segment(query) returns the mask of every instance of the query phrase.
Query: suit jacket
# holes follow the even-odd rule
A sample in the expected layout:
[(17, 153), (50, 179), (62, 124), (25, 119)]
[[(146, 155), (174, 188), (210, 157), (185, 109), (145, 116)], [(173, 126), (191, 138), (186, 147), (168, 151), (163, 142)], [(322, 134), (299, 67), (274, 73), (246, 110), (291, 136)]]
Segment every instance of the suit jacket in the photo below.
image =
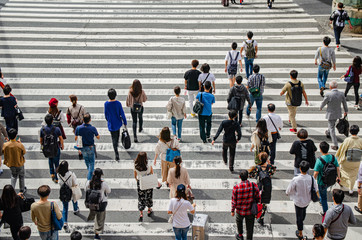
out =
[(336, 89), (332, 89), (332, 91), (326, 94), (321, 104), (320, 109), (323, 109), (326, 104), (327, 106), (326, 119), (331, 120), (336, 120), (341, 118), (342, 116), (342, 111), (341, 104), (343, 104), (344, 112), (348, 112), (348, 109), (346, 99), (343, 92), (339, 91)]

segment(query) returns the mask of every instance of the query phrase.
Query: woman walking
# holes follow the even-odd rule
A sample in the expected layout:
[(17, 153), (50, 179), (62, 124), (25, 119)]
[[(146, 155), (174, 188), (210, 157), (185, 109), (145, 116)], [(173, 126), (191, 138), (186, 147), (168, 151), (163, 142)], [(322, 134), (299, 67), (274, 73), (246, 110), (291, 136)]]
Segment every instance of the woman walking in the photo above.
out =
[[(186, 107), (185, 100), (182, 96), (181, 98), (180, 95), (181, 90), (179, 86), (176, 86), (174, 89), (175, 96), (171, 97), (166, 107), (168, 112), (172, 114), (171, 120), (173, 135), (177, 137), (178, 141), (181, 141), (182, 125), (184, 117), (185, 119), (187, 118), (186, 113)], [(177, 135), (176, 132), (176, 127), (177, 129)]]
[[(49, 104), (49, 108), (47, 114), (51, 114), (53, 117), (53, 123), (52, 123), (55, 127), (59, 127), (60, 131), (61, 131), (63, 140), (67, 139), (66, 138), (66, 137), (63, 126), (66, 122), (66, 118), (64, 112), (63, 114), (61, 109), (60, 111), (58, 108), (58, 100), (55, 98), (51, 98), (51, 99), (48, 104)], [(45, 120), (42, 124), (43, 126), (46, 125)]]
[(139, 124), (139, 132), (142, 132), (143, 128), (143, 113), (144, 109), (143, 107), (143, 103), (147, 101), (147, 97), (144, 91), (143, 91), (141, 82), (137, 79), (135, 79), (132, 84), (129, 91), (126, 102), (126, 107), (130, 107), (130, 111), (132, 116), (134, 141), (136, 143), (138, 142), (137, 133), (137, 118), (138, 116)]
[[(189, 175), (187, 169), (181, 166), (182, 162), (182, 157), (178, 156), (174, 158), (175, 167), (170, 169), (168, 174), (167, 181), (168, 185), (169, 183), (170, 191), (170, 198), (174, 198), (176, 195), (176, 190), (178, 185), (182, 184), (188, 188), (186, 189), (191, 189), (190, 184), (190, 180)], [(188, 191), (190, 190), (186, 190), (186, 192)]]
[(260, 153), (265, 152), (269, 155), (270, 151), (270, 146), (269, 146), (272, 141), (272, 136), (268, 131), (266, 121), (263, 117), (257, 122), (256, 129), (252, 134), (251, 139), (252, 144), (250, 149), (251, 153), (254, 149), (255, 160), (255, 164), (259, 164), (260, 163), (259, 156)]
[[(4, 140), (6, 141), (10, 140), (8, 138), (8, 136), (7, 132), (4, 126), (0, 123), (0, 147), (1, 151), (3, 148)], [(3, 153), (4, 152), (0, 151), (0, 176), (1, 176), (3, 172), (2, 165), (2, 157)], [(2, 133), (3, 136), (1, 136)]]
[(215, 79), (216, 81), (214, 74), (210, 73), (210, 65), (206, 63), (204, 63), (200, 68), (201, 72), (203, 72), (199, 75), (198, 79), (199, 85), (199, 90), (200, 92), (204, 92), (205, 88), (204, 89), (205, 84), (207, 81), (211, 82), (212, 86), (212, 93), (215, 94)]
[(358, 92), (360, 85), (360, 79), (359, 75), (360, 75), (362, 70), (361, 65), (361, 57), (359, 56), (355, 56), (357, 57), (354, 57), (352, 65), (349, 68), (346, 74), (341, 76), (341, 78), (345, 78), (352, 74), (350, 73), (353, 73), (353, 78), (352, 82), (347, 83), (345, 91), (345, 97), (347, 97), (347, 95), (351, 87), (353, 86), (354, 90), (355, 98), (355, 103), (354, 107), (357, 109), (359, 109), (359, 96)]
[(0, 99), (0, 105), (2, 108), (1, 116), (4, 117), (6, 126), (6, 130), (8, 131), (12, 128), (16, 129), (18, 132), (18, 121), (16, 117), (17, 111), (16, 112), (17, 101), (15, 97), (11, 95), (11, 91), (12, 91), (11, 87), (7, 84), (6, 84), (3, 89), (4, 96)]

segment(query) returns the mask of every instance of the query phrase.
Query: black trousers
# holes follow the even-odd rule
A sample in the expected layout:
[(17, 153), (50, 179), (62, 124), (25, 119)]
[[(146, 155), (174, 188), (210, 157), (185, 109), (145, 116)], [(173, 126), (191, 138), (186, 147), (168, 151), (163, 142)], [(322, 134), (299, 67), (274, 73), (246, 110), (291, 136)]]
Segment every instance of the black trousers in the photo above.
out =
[(255, 215), (249, 215), (243, 216), (236, 213), (236, 221), (238, 232), (239, 234), (243, 234), (243, 220), (245, 219), (246, 224), (247, 238), (245, 239), (249, 240), (252, 240), (253, 238), (253, 234), (255, 218)]
[(240, 124), (239, 125), (242, 123), (243, 115), (243, 109), (238, 111), (238, 115), (235, 120), (236, 121)]
[(120, 130), (116, 130), (118, 131), (110, 131), (111, 135), (112, 141), (113, 146), (116, 157), (119, 156), (118, 149), (119, 140), (120, 136)]
[(144, 109), (142, 105), (141, 110), (141, 112), (137, 113), (132, 111), (132, 107), (130, 111), (131, 112), (132, 120), (133, 133), (134, 137), (137, 137), (137, 118), (138, 116), (139, 124), (139, 129), (142, 129), (143, 127), (143, 113)]
[(5, 120), (6, 128), (7, 132), (12, 128), (16, 129), (18, 132), (18, 119), (17, 121), (16, 116), (8, 118), (4, 118)]
[(301, 208), (295, 205), (296, 217), (296, 221), (298, 230), (301, 231), (303, 230), (303, 223), (305, 219), (306, 215), (306, 210), (308, 206), (303, 208)]
[(13, 240), (20, 240), (19, 236), (18, 238), (18, 233), (23, 224), (22, 223), (20, 224), (14, 224), (10, 225), (10, 229)]
[(277, 138), (277, 134), (272, 134), (272, 138), (273, 140), (270, 144), (270, 161), (273, 166), (274, 164), (274, 162), (276, 154), (276, 144), (278, 139)]
[(358, 105), (359, 103), (359, 96), (358, 92), (360, 85), (360, 83), (347, 83), (345, 91), (345, 96), (346, 98), (349, 91), (352, 86), (354, 87), (355, 101), (355, 105)]
[(223, 143), (223, 145), (222, 150), (223, 148), (222, 154), (223, 160), (226, 165), (228, 160), (227, 156), (228, 148), (229, 150), (229, 168), (233, 168), (234, 166), (235, 153), (236, 147), (236, 142), (234, 143)]

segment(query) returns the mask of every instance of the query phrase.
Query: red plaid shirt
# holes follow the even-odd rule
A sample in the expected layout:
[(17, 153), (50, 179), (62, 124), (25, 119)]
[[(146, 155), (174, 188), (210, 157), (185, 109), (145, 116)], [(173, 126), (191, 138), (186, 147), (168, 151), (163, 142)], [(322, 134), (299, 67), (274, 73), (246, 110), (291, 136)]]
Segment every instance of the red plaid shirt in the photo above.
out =
[[(235, 212), (235, 208), (237, 213), (244, 216), (247, 215), (251, 215), (251, 205), (254, 199), (256, 199), (258, 203), (259, 203), (261, 199), (260, 198), (258, 186), (254, 183), (250, 182), (246, 180), (234, 186), (232, 196), (232, 204), (231, 212)], [(252, 196), (253, 194), (253, 185), (254, 187), (254, 197)]]

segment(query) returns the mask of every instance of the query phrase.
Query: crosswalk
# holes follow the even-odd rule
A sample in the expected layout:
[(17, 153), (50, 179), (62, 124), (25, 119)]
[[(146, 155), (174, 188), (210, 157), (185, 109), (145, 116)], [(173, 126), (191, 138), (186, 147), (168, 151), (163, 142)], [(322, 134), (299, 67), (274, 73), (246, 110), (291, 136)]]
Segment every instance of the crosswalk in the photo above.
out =
[[(108, 204), (104, 239), (128, 239), (157, 240), (170, 239), (173, 235), (172, 228), (167, 222), (168, 189), (154, 190), (154, 206), (155, 214), (153, 218), (144, 217), (144, 223), (138, 223), (136, 183), (133, 176), (133, 160), (139, 151), (146, 151), (151, 160), (154, 156), (154, 150), (160, 129), (171, 124), (166, 115), (165, 107), (175, 85), (184, 86), (183, 73), (190, 68), (191, 59), (209, 63), (216, 78), (216, 102), (213, 107), (213, 135), (222, 119), (226, 119), (226, 96), (229, 84), (224, 69), (224, 57), (234, 40), (240, 45), (248, 30), (252, 30), (259, 45), (259, 57), (254, 61), (261, 66), (261, 72), (267, 78), (263, 106), (264, 115), (267, 103), (273, 102), (284, 122), (282, 137), (277, 146), (276, 166), (278, 170), (273, 179), (273, 193), (264, 226), (255, 225), (255, 239), (295, 239), (296, 223), (293, 203), (284, 193), (293, 174), (293, 157), (289, 153), (290, 145), (297, 137), (289, 131), (288, 116), (283, 97), (279, 97), (280, 89), (289, 79), (290, 69), (298, 70), (300, 79), (305, 84), (310, 106), (301, 105), (297, 113), (298, 128), (306, 128), (316, 144), (325, 140), (324, 132), (327, 127), (324, 112), (319, 111), (320, 97), (316, 78), (317, 70), (313, 60), (316, 49), (321, 45), (323, 36), (316, 22), (293, 0), (277, 0), (273, 9), (267, 9), (266, 0), (248, 0), (241, 6), (222, 7), (219, 0), (165, 0), (161, 1), (135, 0), (9, 0), (0, 11), (0, 62), (6, 83), (10, 84), (26, 117), (20, 124), (19, 134), (28, 152), (26, 156), (26, 185), (30, 196), (37, 197), (36, 190), (40, 184), (48, 184), (53, 189), (50, 198), (58, 202), (58, 186), (52, 182), (49, 175), (47, 161), (40, 152), (38, 135), (41, 122), (47, 110), (49, 98), (56, 97), (59, 101), (59, 106), (64, 112), (70, 104), (68, 96), (76, 93), (80, 102), (92, 115), (92, 124), (98, 128), (101, 138), (97, 143), (98, 158), (95, 166), (103, 169), (106, 180), (112, 189)], [(183, 142), (181, 146), (184, 165), (189, 171), (198, 212), (208, 214), (210, 218), (209, 235), (212, 240), (233, 239), (236, 230), (235, 219), (230, 216), (231, 189), (239, 180), (237, 174), (231, 174), (221, 159), (221, 137), (214, 146), (200, 143), (197, 119), (188, 117), (183, 124)], [(149, 100), (145, 103), (144, 132), (137, 137), (140, 143), (132, 145), (131, 149), (120, 152), (121, 162), (114, 162), (111, 140), (103, 114), (103, 106), (108, 88), (112, 87), (117, 90), (118, 98), (124, 106), (129, 87), (135, 78), (140, 79)], [(250, 129), (255, 128), (255, 110), (249, 122), (244, 118), (243, 136), (237, 147), (235, 170), (248, 168), (253, 165), (253, 155), (250, 151)], [(61, 158), (67, 160), (83, 187), (85, 183), (86, 169), (84, 161), (79, 161), (74, 146), (72, 129), (66, 127), (65, 132), (68, 137)], [(78, 230), (88, 237), (93, 235), (93, 223), (85, 222), (88, 212), (82, 199), (80, 203), (81, 217), (69, 215), (70, 230)], [(352, 61), (352, 57), (345, 51), (336, 52), (337, 60), (337, 71), (331, 71), (329, 79), (338, 80), (341, 89), (346, 86), (340, 78)], [(313, 224), (321, 222), (319, 204), (311, 203), (305, 223), (305, 233), (310, 237)], [(361, 114), (353, 108), (353, 97), (349, 96), (349, 122), (362, 126)], [(358, 239), (362, 233), (361, 216), (355, 211), (358, 221), (357, 225), (349, 228), (347, 239)], [(10, 183), (10, 172), (6, 167), (0, 179), (0, 186)], [(24, 224), (32, 226), (33, 236), (37, 239), (36, 227), (26, 212)], [(352, 207), (357, 203), (357, 197), (346, 196), (346, 204)], [(9, 239), (10, 231), (1, 229), (0, 239)], [(69, 232), (60, 231), (60, 239), (69, 239)], [(127, 119), (131, 123), (130, 109), (125, 108)], [(160, 175), (159, 162), (155, 171)], [(344, 136), (338, 135), (339, 140), (343, 142)]]

